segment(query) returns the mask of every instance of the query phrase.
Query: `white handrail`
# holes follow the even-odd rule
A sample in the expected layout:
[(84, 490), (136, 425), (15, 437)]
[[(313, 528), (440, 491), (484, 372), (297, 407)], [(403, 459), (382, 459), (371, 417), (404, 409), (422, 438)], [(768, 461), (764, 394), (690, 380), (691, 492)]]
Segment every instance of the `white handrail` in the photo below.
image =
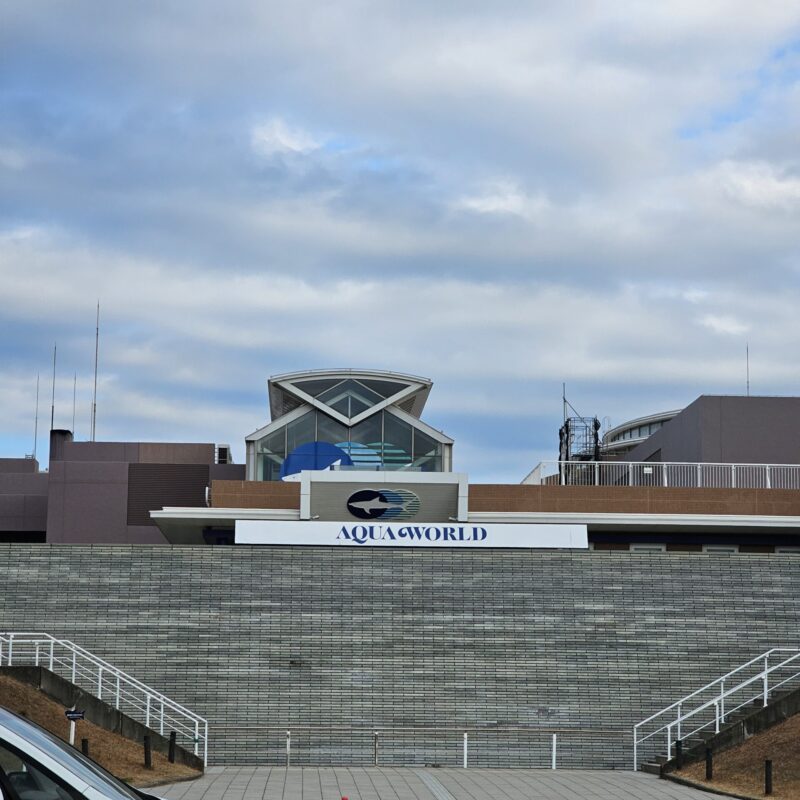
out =
[[(769, 650), (740, 665), (729, 672), (671, 704), (636, 724), (633, 729), (633, 757), (634, 771), (638, 770), (640, 745), (662, 734), (666, 736), (666, 756), (671, 758), (674, 741), (688, 738), (713, 725), (717, 734), (726, 718), (735, 711), (755, 701), (760, 701), (764, 707), (768, 704), (770, 693), (795, 680), (800, 686), (800, 648), (777, 647)], [(699, 726), (687, 731), (683, 723), (700, 715)], [(788, 668), (790, 673), (783, 675), (781, 680), (771, 680), (770, 676)], [(754, 685), (759, 687), (754, 695), (746, 690)], [(702, 714), (713, 709), (713, 714), (707, 720)], [(726, 700), (735, 698), (734, 703), (726, 706)], [(646, 726), (654, 722), (655, 726), (647, 732)], [(776, 663), (769, 663), (777, 657), (781, 659)], [(792, 654), (782, 658), (778, 654)]]
[(207, 720), (99, 657), (70, 641), (59, 639), (42, 632), (0, 632), (0, 665), (30, 664), (48, 667), (52, 672), (66, 676), (69, 680), (100, 699), (104, 699), (116, 708), (143, 722), (148, 729), (156, 726), (163, 736), (166, 727), (173, 729), (179, 737), (190, 742), (195, 755), (200, 755), (202, 745), (203, 762), (207, 764), (208, 750), (208, 724)]
[(550, 461), (540, 462), (521, 482), (528, 485), (608, 486), (655, 486), (679, 488), (727, 488), (800, 489), (800, 464), (769, 464), (705, 462), (637, 462), (609, 460), (605, 461)]

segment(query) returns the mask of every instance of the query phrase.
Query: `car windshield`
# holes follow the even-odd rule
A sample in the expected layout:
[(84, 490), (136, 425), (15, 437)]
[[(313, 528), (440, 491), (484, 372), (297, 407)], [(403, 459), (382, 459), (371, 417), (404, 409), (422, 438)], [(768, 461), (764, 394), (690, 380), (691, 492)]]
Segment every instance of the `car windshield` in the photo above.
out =
[(135, 790), (106, 771), (65, 742), (36, 725), (0, 707), (0, 725), (34, 745), (63, 767), (75, 774), (78, 778), (104, 794), (110, 800), (142, 800)]

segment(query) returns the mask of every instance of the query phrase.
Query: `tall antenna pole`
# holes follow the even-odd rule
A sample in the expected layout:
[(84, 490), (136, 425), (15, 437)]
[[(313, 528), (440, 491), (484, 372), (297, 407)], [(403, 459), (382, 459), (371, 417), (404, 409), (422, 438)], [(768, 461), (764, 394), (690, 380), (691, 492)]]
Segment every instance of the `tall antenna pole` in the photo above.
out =
[(750, 395), (750, 381), (749, 358), (749, 341), (746, 345), (746, 393), (749, 398)]
[(74, 376), (73, 391), (73, 404), (72, 427), (73, 438), (75, 434), (75, 427), (76, 405), (76, 391), (77, 375), (75, 372)]
[(38, 432), (39, 397), (39, 388), (40, 376), (37, 372), (36, 394), (35, 415), (34, 439), (33, 456), (34, 460), (36, 459)]
[(562, 383), (562, 397), (563, 417), (563, 421), (566, 422), (567, 420), (567, 403), (565, 389), (565, 383)]
[(96, 321), (96, 345), (95, 352), (94, 375), (94, 382), (92, 408), (91, 425), (91, 441), (94, 442), (96, 434), (96, 410), (97, 388), (98, 361), (99, 349), (99, 311), (100, 307), (98, 298), (97, 306)]
[(52, 388), (51, 417), (50, 430), (52, 431), (54, 428), (54, 412), (55, 392), (56, 364), (57, 344), (58, 343), (54, 344), (53, 365)]

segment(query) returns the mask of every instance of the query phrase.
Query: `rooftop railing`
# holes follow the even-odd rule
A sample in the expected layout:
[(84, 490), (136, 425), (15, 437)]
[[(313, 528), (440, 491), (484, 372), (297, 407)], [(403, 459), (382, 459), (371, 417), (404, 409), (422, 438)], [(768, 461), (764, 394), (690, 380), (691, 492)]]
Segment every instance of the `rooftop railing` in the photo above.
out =
[(523, 484), (574, 486), (617, 486), (642, 487), (780, 489), (800, 490), (800, 464), (741, 464), (719, 463), (591, 461), (543, 461), (523, 480)]

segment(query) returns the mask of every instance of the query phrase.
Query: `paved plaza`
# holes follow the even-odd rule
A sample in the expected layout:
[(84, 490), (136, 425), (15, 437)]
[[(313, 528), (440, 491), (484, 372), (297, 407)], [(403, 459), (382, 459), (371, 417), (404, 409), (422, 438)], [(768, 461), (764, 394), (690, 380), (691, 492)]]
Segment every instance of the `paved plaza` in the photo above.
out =
[(464, 769), (308, 767), (217, 767), (209, 769), (202, 779), (154, 789), (160, 796), (174, 800), (340, 800), (344, 798), (351, 800), (574, 800), (703, 800), (709, 797), (707, 793), (687, 788), (643, 773), (581, 770)]

